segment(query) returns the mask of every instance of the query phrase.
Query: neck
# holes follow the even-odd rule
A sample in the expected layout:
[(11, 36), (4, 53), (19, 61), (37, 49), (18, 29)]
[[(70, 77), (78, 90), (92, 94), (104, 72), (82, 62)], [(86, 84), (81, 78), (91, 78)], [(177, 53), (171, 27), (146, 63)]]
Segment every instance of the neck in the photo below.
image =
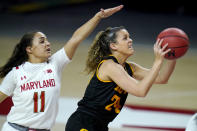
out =
[(117, 60), (119, 63), (119, 64), (124, 65), (124, 64), (126, 61), (128, 57), (129, 56), (124, 56), (120, 54), (113, 54), (113, 55)]
[(33, 57), (29, 57), (28, 61), (31, 63), (42, 63), (47, 61), (47, 59), (37, 58)]

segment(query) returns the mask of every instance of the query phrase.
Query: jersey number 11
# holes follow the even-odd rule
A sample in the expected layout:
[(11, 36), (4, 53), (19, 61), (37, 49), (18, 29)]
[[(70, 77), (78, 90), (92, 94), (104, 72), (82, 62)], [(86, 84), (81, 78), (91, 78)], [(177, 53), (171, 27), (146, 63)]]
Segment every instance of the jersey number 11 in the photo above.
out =
[[(38, 92), (34, 92), (34, 98), (33, 96), (34, 104), (34, 113), (37, 113), (38, 111)], [(40, 112), (44, 112), (45, 102), (45, 91), (42, 91), (40, 97), (41, 103), (41, 107)]]

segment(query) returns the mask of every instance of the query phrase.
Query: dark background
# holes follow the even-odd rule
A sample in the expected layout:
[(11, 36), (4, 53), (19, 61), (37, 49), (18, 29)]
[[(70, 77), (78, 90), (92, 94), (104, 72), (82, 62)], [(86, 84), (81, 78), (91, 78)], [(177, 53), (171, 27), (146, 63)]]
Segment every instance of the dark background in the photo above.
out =
[(118, 26), (122, 25), (126, 27), (130, 33), (132, 38), (135, 43), (152, 44), (154, 43), (157, 36), (163, 29), (170, 27), (176, 27), (181, 29), (186, 32), (190, 39), (190, 46), (196, 48), (197, 34), (197, 9), (194, 2), (186, 1), (174, 1), (170, 0), (160, 1), (155, 1), (151, 0), (147, 1), (142, 1), (138, 0), (134, 1), (130, 0), (1, 0), (0, 5), (0, 37), (9, 36), (15, 36), (20, 38), (25, 33), (29, 31), (35, 30), (39, 30), (44, 32), (51, 39), (63, 39), (70, 37), (74, 31), (76, 29), (85, 22), (89, 19), (97, 12), (102, 8), (107, 8), (116, 6), (122, 4), (125, 6), (124, 9), (113, 16), (101, 22), (94, 32), (90, 36), (91, 39), (99, 30), (103, 30), (109, 26)]

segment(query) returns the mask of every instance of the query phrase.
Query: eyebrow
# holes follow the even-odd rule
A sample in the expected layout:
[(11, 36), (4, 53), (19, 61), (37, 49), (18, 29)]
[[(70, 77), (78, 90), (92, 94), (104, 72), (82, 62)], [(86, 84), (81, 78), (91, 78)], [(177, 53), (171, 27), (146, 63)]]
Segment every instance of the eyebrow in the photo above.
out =
[(125, 33), (124, 36), (130, 36), (130, 34), (129, 33)]
[(45, 39), (45, 37), (40, 37), (39, 40)]
[(127, 36), (125, 37), (129, 36), (126, 34), (121, 35), (124, 37)]

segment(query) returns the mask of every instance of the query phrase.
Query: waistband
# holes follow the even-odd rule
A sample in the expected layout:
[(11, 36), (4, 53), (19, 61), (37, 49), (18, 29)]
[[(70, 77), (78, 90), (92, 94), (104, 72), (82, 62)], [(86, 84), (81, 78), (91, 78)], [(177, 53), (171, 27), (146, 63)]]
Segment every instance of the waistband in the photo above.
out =
[(106, 126), (112, 121), (102, 118), (102, 115), (87, 108), (80, 106), (77, 108), (77, 111), (82, 112), (91, 116), (95, 118), (102, 124)]
[(16, 129), (20, 131), (51, 131), (47, 129), (36, 129), (27, 127), (13, 123), (8, 122), (9, 125)]

